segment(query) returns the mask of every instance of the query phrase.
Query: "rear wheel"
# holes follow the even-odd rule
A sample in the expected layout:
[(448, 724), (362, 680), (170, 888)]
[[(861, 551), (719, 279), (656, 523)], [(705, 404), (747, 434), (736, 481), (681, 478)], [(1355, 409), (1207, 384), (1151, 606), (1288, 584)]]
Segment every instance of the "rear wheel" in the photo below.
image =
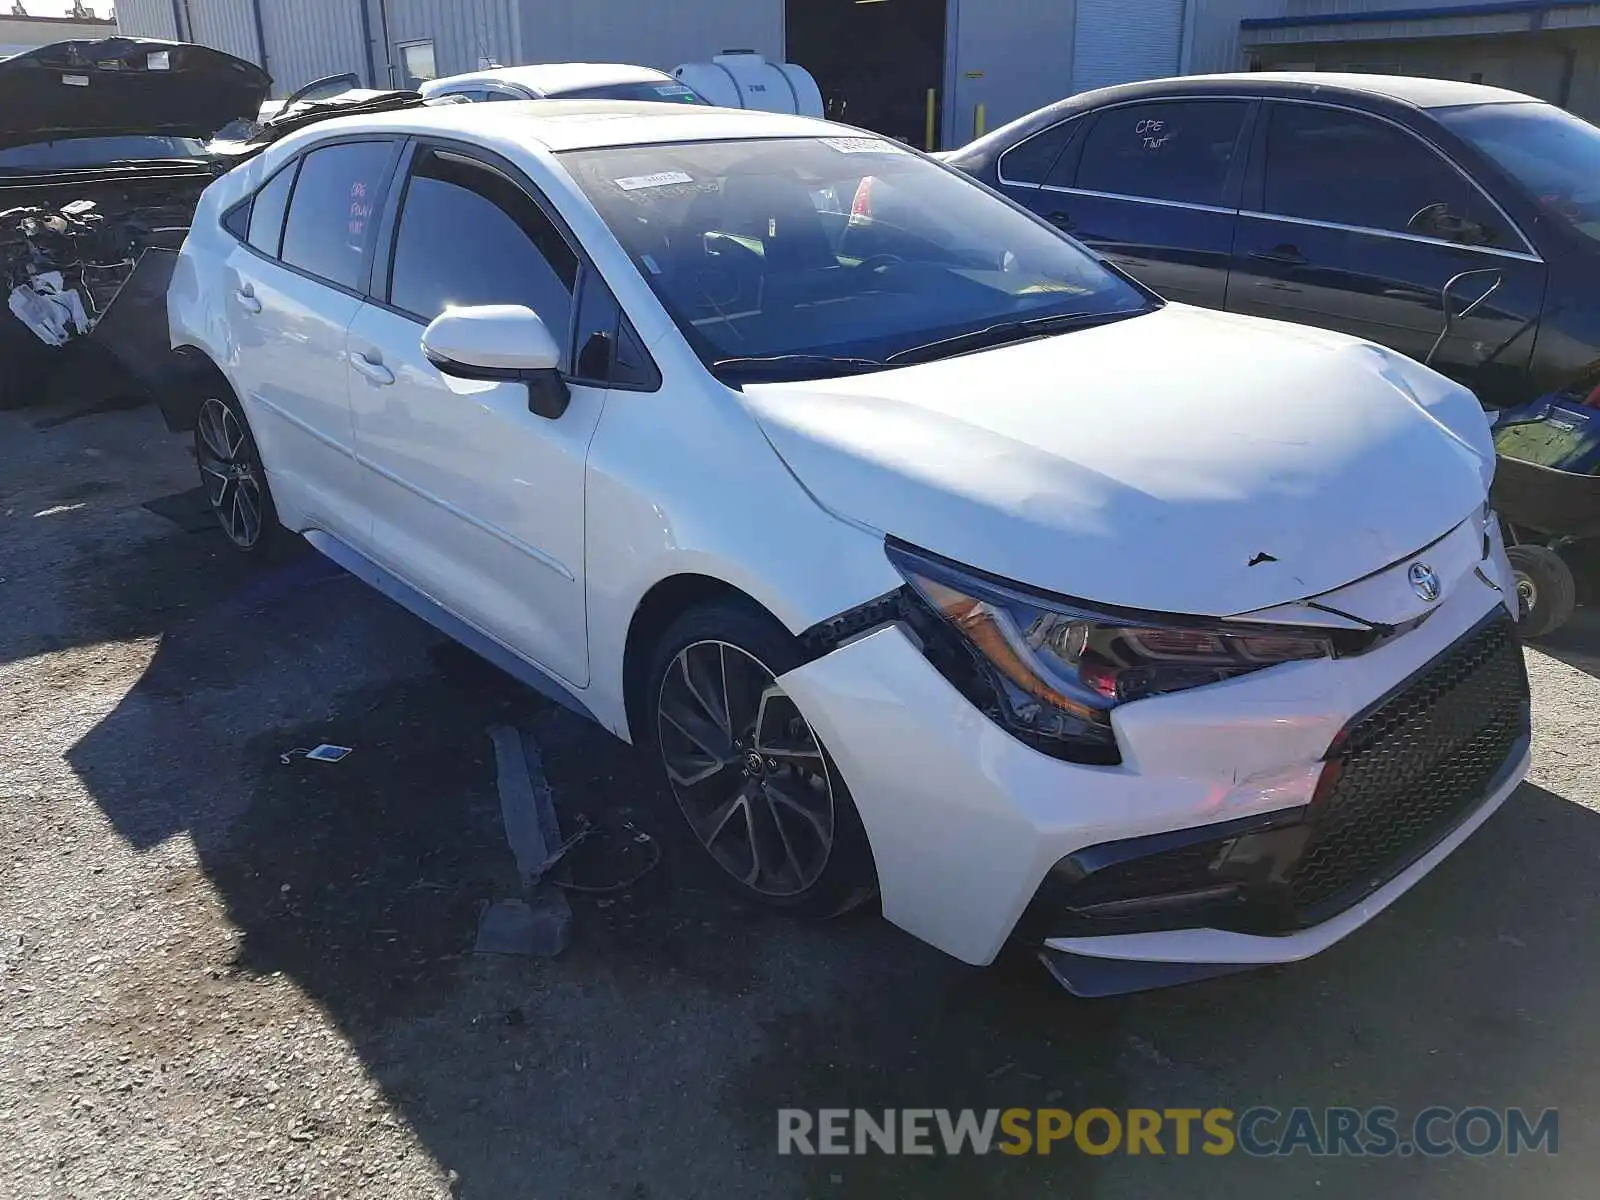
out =
[(1576, 581), (1571, 570), (1558, 553), (1544, 546), (1526, 544), (1508, 547), (1507, 556), (1515, 576), (1520, 616), (1519, 629), (1525, 638), (1536, 638), (1550, 634), (1567, 622), (1576, 609)]
[(800, 664), (800, 656), (789, 633), (763, 611), (746, 602), (720, 601), (691, 611), (674, 624), (659, 646), (647, 681), (648, 727), (656, 756), (691, 838), (727, 884), (748, 900), (807, 916), (831, 916), (855, 906), (872, 894), (877, 885), (866, 836), (848, 790), (819, 737), (777, 678)]
[(216, 389), (200, 403), (195, 431), (195, 453), (207, 499), (222, 531), (236, 548), (246, 554), (267, 556), (277, 542), (280, 528), (261, 458), (237, 399)]

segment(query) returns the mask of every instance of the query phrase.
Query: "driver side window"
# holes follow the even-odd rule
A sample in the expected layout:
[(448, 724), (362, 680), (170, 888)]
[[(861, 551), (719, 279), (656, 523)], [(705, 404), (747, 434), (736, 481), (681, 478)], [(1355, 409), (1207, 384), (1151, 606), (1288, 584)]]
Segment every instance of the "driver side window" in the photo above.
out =
[(1263, 208), (1270, 214), (1475, 244), (1504, 245), (1514, 242), (1500, 217), (1461, 174), (1418, 138), (1387, 123), (1348, 110), (1280, 103), (1272, 105), (1266, 143)]
[(388, 303), (423, 323), (430, 322), (447, 308), (494, 304), (523, 304), (538, 313), (559, 344), (567, 341), (578, 258), (561, 232), (530, 195), (507, 175), (472, 158), (441, 149), (419, 151), (404, 197), (395, 243)]

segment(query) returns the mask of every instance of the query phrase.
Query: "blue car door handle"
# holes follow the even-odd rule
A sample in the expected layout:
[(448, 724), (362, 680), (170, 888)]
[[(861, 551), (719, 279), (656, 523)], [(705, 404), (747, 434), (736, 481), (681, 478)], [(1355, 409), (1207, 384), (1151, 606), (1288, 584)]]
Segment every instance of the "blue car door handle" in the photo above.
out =
[(1287, 266), (1306, 266), (1309, 260), (1293, 244), (1280, 244), (1271, 249), (1251, 252), (1250, 257), (1257, 260)]

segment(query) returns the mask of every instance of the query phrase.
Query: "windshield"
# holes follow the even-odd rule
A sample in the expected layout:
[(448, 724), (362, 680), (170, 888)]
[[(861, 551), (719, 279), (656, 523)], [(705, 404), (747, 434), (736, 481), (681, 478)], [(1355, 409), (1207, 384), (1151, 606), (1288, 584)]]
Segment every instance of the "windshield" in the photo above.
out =
[(703, 360), (713, 367), (736, 359), (739, 378), (807, 378), (874, 368), (953, 338), (948, 353), (982, 347), (960, 339), (1006, 330), (1033, 337), (1020, 324), (1054, 318), (1101, 317), (1142, 312), (1154, 302), (1075, 244), (976, 184), (887, 140), (864, 136), (665, 144), (566, 152), (562, 159)]
[(205, 157), (204, 143), (196, 139), (157, 135), (70, 138), (34, 143), (0, 149), (0, 170), (74, 169), (112, 165), (120, 162), (167, 159), (191, 159)]
[(1436, 113), (1443, 123), (1490, 158), (1527, 189), (1545, 213), (1590, 238), (1600, 241), (1600, 128), (1551, 105), (1531, 102), (1469, 106), (1440, 110)]
[(640, 82), (611, 84), (552, 91), (547, 94), (547, 98), (619, 100), (708, 105), (707, 101), (687, 85), (671, 81), (663, 81), (658, 83)]

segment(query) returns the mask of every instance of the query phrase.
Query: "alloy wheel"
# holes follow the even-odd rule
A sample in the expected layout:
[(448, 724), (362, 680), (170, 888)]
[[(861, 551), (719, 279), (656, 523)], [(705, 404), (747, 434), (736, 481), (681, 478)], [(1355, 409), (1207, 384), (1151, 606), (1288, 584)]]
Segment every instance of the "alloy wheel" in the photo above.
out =
[(834, 844), (835, 800), (830, 770), (814, 731), (765, 665), (739, 647), (720, 641), (698, 641), (684, 648), (670, 663), (661, 684), (657, 704), (658, 739), (666, 771), (678, 805), (698, 840), (724, 870), (763, 897), (792, 897), (809, 889), (825, 870)]
[(203, 402), (198, 419), (198, 459), (209, 502), (225, 533), (237, 546), (246, 549), (254, 547), (260, 538), (262, 529), (263, 496), (259, 468), (250, 449), (243, 426), (231, 408), (219, 398), (208, 398)]

